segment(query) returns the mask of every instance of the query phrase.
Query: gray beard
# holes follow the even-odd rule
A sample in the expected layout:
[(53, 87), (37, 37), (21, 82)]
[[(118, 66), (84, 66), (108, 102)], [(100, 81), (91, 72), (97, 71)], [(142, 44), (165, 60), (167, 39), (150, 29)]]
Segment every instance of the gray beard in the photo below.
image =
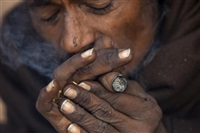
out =
[(0, 48), (1, 53), (0, 54), (1, 58), (1, 62), (7, 65), (11, 68), (15, 70), (19, 68), (21, 65), (25, 65), (35, 70), (41, 75), (50, 78), (52, 77), (52, 74), (55, 68), (59, 65), (70, 56), (68, 55), (60, 55), (57, 51), (53, 46), (53, 45), (44, 40), (35, 30), (31, 22), (31, 19), (28, 13), (28, 7), (24, 4), (22, 4), (15, 9), (6, 16), (3, 23), (0, 34), (1, 35)]
[[(71, 56), (67, 54), (61, 56), (58, 51), (54, 47), (53, 45), (46, 41), (37, 33), (32, 24), (30, 16), (28, 12), (28, 8), (24, 3), (16, 8), (5, 17), (2, 29), (0, 33), (1, 37), (0, 46), (0, 50), (1, 62), (7, 65), (14, 70), (18, 69), (21, 65), (25, 65), (37, 71), (41, 75), (52, 79), (53, 70), (57, 67), (64, 61)], [(156, 52), (160, 46), (161, 43), (157, 38), (145, 58), (140, 64), (128, 77), (132, 79), (136, 79), (141, 70), (145, 68), (153, 59), (157, 52)], [(162, 14), (160, 20), (161, 22), (165, 15)], [(161, 23), (158, 22), (157, 26)]]

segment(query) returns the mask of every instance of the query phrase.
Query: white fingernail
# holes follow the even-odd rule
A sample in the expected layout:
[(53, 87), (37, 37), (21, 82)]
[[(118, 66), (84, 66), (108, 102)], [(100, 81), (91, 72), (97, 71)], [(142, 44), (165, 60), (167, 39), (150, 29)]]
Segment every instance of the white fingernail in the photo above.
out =
[(75, 124), (71, 124), (69, 125), (67, 130), (71, 133), (80, 133), (80, 128)]
[(69, 101), (68, 99), (64, 101), (61, 106), (61, 111), (62, 111), (66, 113), (71, 113), (75, 111), (75, 107), (74, 106), (70, 101), (70, 99)]
[(54, 84), (54, 80), (52, 80), (48, 85), (46, 88), (46, 91), (49, 92), (53, 90), (55, 86)]
[(77, 97), (77, 94), (76, 90), (75, 90), (71, 87), (70, 87), (64, 92), (65, 93), (63, 94), (69, 98), (73, 99)]
[(87, 58), (91, 56), (93, 52), (94, 47), (93, 49), (92, 47), (92, 49), (90, 49), (82, 53), (81, 55), (83, 58)]
[(79, 86), (88, 91), (90, 91), (91, 88), (90, 85), (87, 84), (83, 82), (82, 82), (77, 86)]
[(120, 59), (124, 59), (129, 57), (130, 56), (130, 52), (131, 52), (130, 48), (119, 52), (118, 56), (119, 56)]
[(78, 84), (74, 81), (71, 82), (76, 85)]

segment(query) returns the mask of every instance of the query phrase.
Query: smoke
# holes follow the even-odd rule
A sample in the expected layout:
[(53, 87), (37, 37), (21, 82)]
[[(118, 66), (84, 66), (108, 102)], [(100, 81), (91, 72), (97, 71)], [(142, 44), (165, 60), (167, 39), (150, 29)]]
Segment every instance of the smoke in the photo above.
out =
[[(28, 8), (24, 3), (8, 14), (4, 21), (2, 29), (1, 36), (0, 46), (1, 56), (1, 61), (9, 66), (14, 69), (18, 69), (21, 65), (25, 65), (35, 70), (44, 76), (48, 77), (52, 77), (53, 70), (65, 60), (70, 56), (68, 55), (62, 56), (58, 54), (57, 50), (49, 43), (44, 40), (35, 30), (31, 22), (31, 19), (28, 12)], [(145, 58), (140, 64), (137, 69), (130, 74), (130, 78), (136, 79), (140, 71), (147, 65), (152, 61), (158, 49), (162, 43), (159, 38), (159, 30), (154, 43)], [(167, 11), (163, 6), (159, 6), (160, 11), (161, 13), (159, 17), (157, 22), (151, 31), (158, 30), (167, 12)], [(152, 3), (151, 6), (158, 7), (153, 4)]]
[(41, 74), (42, 75), (50, 78), (52, 75), (53, 71), (63, 60), (67, 58), (67, 55), (63, 56), (59, 55), (56, 49), (49, 43), (42, 39), (34, 29), (31, 22), (31, 19), (28, 13), (28, 6), (27, 8), (25, 4), (22, 4), (8, 14), (4, 19), (4, 21), (2, 27), (0, 44), (1, 58), (1, 62), (5, 64), (6, 64), (13, 69), (18, 69), (21, 65), (25, 65), (35, 70)]

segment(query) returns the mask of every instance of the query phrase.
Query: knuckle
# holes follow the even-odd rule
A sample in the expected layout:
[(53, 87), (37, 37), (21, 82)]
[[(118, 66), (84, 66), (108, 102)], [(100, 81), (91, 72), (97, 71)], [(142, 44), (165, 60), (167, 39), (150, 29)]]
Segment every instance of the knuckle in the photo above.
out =
[(100, 98), (104, 97), (104, 94), (102, 89), (100, 88), (98, 88), (93, 91), (93, 92), (95, 95), (100, 97)]
[(92, 76), (91, 77), (93, 70), (94, 72), (94, 67), (90, 65), (88, 65), (78, 70), (75, 74), (73, 78), (77, 81), (81, 81), (90, 79)]
[(94, 106), (92, 110), (93, 110), (92, 113), (98, 118), (102, 120), (111, 121), (112, 121), (113, 118), (112, 117), (113, 110), (112, 107), (107, 104), (103, 103), (105, 104), (102, 104), (98, 105), (98, 104)]
[(99, 60), (102, 65), (108, 66), (112, 68), (113, 63), (112, 65), (114, 54), (115, 53), (111, 52), (103, 55), (101, 55), (100, 60)]
[(79, 68), (78, 74), (89, 74), (87, 73), (93, 70), (93, 67), (90, 65), (88, 65), (84, 67), (80, 69)]
[(78, 95), (79, 95), (76, 99), (80, 105), (85, 106), (89, 105), (91, 102), (91, 98), (88, 92), (84, 91), (80, 92), (79, 93)]
[(111, 126), (106, 123), (102, 121), (99, 121), (97, 127), (97, 129), (96, 129), (98, 133), (110, 133), (112, 131)]
[(82, 111), (76, 111), (72, 113), (71, 117), (73, 117), (72, 120), (74, 122), (82, 125), (83, 124), (84, 124), (86, 120), (87, 122), (88, 116), (88, 114), (81, 110)]

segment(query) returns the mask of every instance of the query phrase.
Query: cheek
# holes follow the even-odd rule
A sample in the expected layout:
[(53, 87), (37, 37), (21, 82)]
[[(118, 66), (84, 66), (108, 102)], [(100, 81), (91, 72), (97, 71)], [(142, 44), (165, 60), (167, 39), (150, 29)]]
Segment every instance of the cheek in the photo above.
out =
[(110, 22), (112, 23), (106, 28), (110, 30), (106, 30), (107, 35), (110, 37), (113, 42), (114, 46), (114, 47), (121, 48), (133, 48), (135, 40), (136, 40), (138, 33), (136, 29), (137, 28), (136, 23), (136, 21), (132, 19), (120, 18), (122, 19), (118, 19), (117, 23), (116, 21)]
[(126, 8), (122, 8), (117, 12), (115, 12), (109, 16), (104, 21), (102, 20), (104, 27), (102, 32), (109, 36), (114, 42), (117, 47), (120, 48), (129, 48), (133, 47), (133, 45), (137, 37), (140, 33), (138, 32), (142, 31), (142, 25), (140, 21), (140, 10), (139, 6), (136, 6), (134, 5), (135, 10), (133, 12), (133, 5), (129, 5), (131, 6), (126, 6)]

